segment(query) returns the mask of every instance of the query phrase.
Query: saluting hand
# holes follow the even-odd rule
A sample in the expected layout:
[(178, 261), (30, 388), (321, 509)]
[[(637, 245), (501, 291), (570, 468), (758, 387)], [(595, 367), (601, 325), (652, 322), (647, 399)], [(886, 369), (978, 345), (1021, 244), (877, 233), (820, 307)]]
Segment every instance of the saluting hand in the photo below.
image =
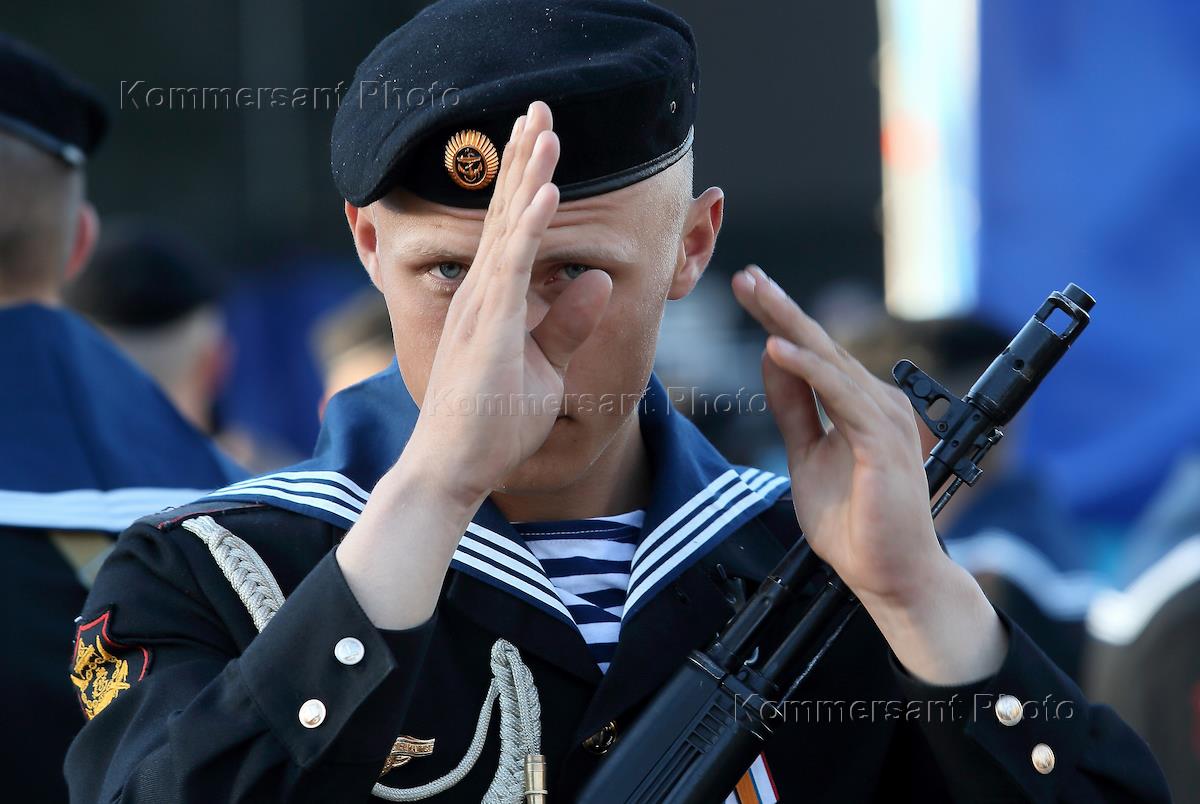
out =
[[(754, 266), (735, 275), (732, 288), (738, 301), (769, 333), (762, 364), (767, 398), (786, 445), (796, 516), (813, 550), (833, 567), (863, 603), (900, 659), (912, 673), (935, 683), (949, 684), (978, 679), (998, 669), (1007, 643), (1000, 621), (974, 580), (942, 552), (933, 527), (920, 443), (912, 407), (901, 390), (876, 378), (838, 344), (760, 269)], [(834, 427), (826, 432), (819, 417), (814, 391)]]
[(565, 371), (573, 354), (597, 326), (611, 293), (612, 281), (605, 271), (590, 271), (571, 282), (554, 300), (541, 320), (531, 322), (527, 299), (535, 255), (558, 205), (558, 188), (550, 182), (560, 153), (549, 106), (537, 100), (516, 122), (507, 144), (476, 257), (450, 305), (419, 418), (407, 452), (434, 457), (446, 486), (463, 500), (478, 501), (544, 443), (562, 407)]
[(533, 265), (540, 243), (557, 209), (559, 194), (551, 179), (560, 151), (547, 104), (536, 102), (516, 122), (506, 148), (475, 259), (449, 305), (417, 423), (398, 463), (378, 481), (359, 519), (338, 549), (337, 558), (351, 589), (371, 621), (381, 628), (405, 629), (427, 621), (435, 609), (443, 579), (456, 546), (476, 508), (505, 476), (544, 444), (561, 409), (565, 373), (571, 357), (599, 323), (612, 291), (611, 278), (603, 271), (587, 271), (558, 294), (540, 320), (533, 320), (527, 301)]

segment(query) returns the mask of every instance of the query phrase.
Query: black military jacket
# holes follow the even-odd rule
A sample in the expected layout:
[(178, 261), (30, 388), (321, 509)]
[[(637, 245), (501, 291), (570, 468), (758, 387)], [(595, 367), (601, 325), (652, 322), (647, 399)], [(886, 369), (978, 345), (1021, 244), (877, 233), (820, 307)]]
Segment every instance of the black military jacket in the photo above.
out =
[[(586, 739), (614, 722), (616, 738), (691, 650), (709, 640), (733, 612), (728, 577), (744, 579), (751, 590), (798, 535), (786, 500), (756, 516), (652, 599), (624, 627), (609, 673), (601, 676), (577, 631), (550, 615), (451, 567), (435, 615), (425, 624), (403, 632), (376, 629), (362, 612), (339, 569), (333, 552), (345, 531), (321, 521), (262, 505), (222, 502), (200, 503), (143, 520), (124, 533), (92, 592), (81, 626), (103, 618), (112, 659), (130, 662), (127, 685), (90, 721), (72, 745), (65, 765), (73, 802), (366, 802), (397, 736), (436, 740), (433, 751), (387, 773), (384, 783), (405, 788), (431, 781), (455, 767), (468, 747), (490, 679), (489, 652), (500, 636), (515, 644), (535, 678), (542, 704), (542, 747), (550, 765), (550, 801), (566, 802), (605, 757), (584, 746)], [(1010, 651), (996, 676), (961, 688), (931, 688), (903, 672), (869, 618), (861, 615), (799, 690), (804, 701), (764, 750), (772, 785), (759, 800), (797, 802), (1167, 801), (1165, 783), (1145, 744), (1105, 706), (1089, 706), (1076, 686), (1009, 620)], [(253, 547), (270, 567), (288, 600), (260, 634), (207, 547), (180, 522), (205, 513)], [(482, 757), (464, 781), (434, 801), (478, 802), (496, 770), (498, 739), (494, 720)], [(1013, 726), (1000, 723), (991, 704), (1002, 693), (1026, 702), (1025, 717)], [(350, 666), (336, 659), (333, 646), (348, 636), (365, 646), (362, 660)], [(325, 716), (314, 729), (300, 723), (300, 708), (313, 698), (323, 703)], [(1030, 753), (1041, 743), (1053, 751), (1053, 770), (1036, 771)], [(929, 703), (950, 700), (957, 719), (924, 716)]]

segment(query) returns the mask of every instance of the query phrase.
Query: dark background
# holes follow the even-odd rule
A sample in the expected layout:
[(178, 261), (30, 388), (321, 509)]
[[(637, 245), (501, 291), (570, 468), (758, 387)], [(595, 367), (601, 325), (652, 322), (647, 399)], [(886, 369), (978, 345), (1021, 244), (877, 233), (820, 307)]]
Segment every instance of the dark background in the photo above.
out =
[[(201, 242), (230, 273), (270, 271), (295, 254), (333, 257), (355, 270), (339, 198), (329, 177), (328, 140), (333, 111), (296, 108), (182, 110), (144, 107), (146, 87), (332, 87), (350, 79), (357, 64), (380, 39), (425, 3), (369, 0), (352, 4), (220, 0), (202, 4), (60, 2), (53, 13), (39, 4), (6, 4), (1, 28), (37, 46), (95, 86), (114, 114), (110, 139), (90, 169), (93, 198), (102, 216), (143, 215), (164, 221)], [(878, 35), (875, 4), (869, 0), (787, 3), (665, 2), (692, 23), (700, 46), (702, 85), (696, 143), (698, 188), (717, 184), (727, 192), (727, 215), (715, 267), (727, 273), (756, 260), (803, 297), (835, 278), (861, 278), (878, 288), (883, 266), (877, 207), (880, 194), (878, 91), (874, 74)], [(140, 79), (138, 110), (121, 91)]]

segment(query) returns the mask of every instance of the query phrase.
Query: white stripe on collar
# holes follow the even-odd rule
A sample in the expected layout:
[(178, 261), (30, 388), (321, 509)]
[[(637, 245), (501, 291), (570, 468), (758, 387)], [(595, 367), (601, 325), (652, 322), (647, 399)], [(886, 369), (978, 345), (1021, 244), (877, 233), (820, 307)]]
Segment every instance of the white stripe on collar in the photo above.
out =
[(263, 497), (285, 501), (304, 507), (334, 514), (343, 520), (347, 528), (356, 522), (362, 510), (362, 504), (357, 503), (346, 505), (334, 500), (328, 500), (316, 493), (310, 493), (302, 490), (295, 493), (274, 488), (268, 485), (233, 489), (228, 488), (208, 495), (204, 499), (236, 498), (247, 496), (257, 498)]
[(204, 495), (208, 490), (185, 488), (152, 488), (138, 487), (107, 490), (86, 489), (55, 492), (36, 492), (0, 490), (0, 524), (16, 527), (87, 530), (115, 533), (123, 530), (141, 517), (167, 508), (185, 504)]
[[(644, 600), (685, 567), (689, 558), (723, 532), (727, 525), (752, 506), (768, 501), (772, 492), (787, 482), (789, 478), (751, 468), (739, 474), (731, 468), (695, 495), (643, 539), (635, 555), (624, 613), (625, 618)], [(555, 616), (574, 623), (537, 558), (521, 544), (472, 521), (452, 556), (451, 565), (481, 579), (494, 581)], [(208, 495), (205, 499), (249, 497), (276, 499), (339, 517), (349, 527), (356, 523), (370, 494), (344, 475), (330, 471), (295, 471), (277, 473), (236, 483)]]
[[(788, 481), (788, 477), (749, 468), (738, 477), (733, 470), (723, 475), (694, 497), (679, 510), (693, 510), (710, 499), (732, 479), (730, 486), (715, 500), (684, 521), (673, 523), (674, 515), (657, 528), (650, 538), (643, 541), (635, 555), (623, 618), (628, 618), (638, 607), (639, 602), (661, 587), (690, 557), (724, 531), (725, 527), (751, 506), (769, 499), (767, 495)], [(695, 535), (690, 535), (707, 522), (708, 526)], [(674, 524), (679, 525), (671, 532)]]
[(1087, 618), (1087, 630), (1095, 638), (1114, 645), (1128, 645), (1142, 634), (1151, 621), (1174, 596), (1200, 580), (1200, 534), (1183, 540), (1145, 571), (1123, 591), (1103, 590), (1093, 602)]
[(306, 471), (278, 472), (237, 482), (226, 487), (220, 491), (257, 486), (266, 481), (285, 481), (322, 482), (337, 485), (357, 498), (364, 504), (369, 494), (351, 479), (337, 472), (320, 470)]
[(473, 522), (468, 524), (468, 531), (462, 538), (452, 557), (451, 564), (459, 563), (482, 570), (492, 577), (523, 592), (542, 607), (550, 609), (569, 624), (575, 624), (573, 619), (559, 597), (539, 560), (524, 546)]

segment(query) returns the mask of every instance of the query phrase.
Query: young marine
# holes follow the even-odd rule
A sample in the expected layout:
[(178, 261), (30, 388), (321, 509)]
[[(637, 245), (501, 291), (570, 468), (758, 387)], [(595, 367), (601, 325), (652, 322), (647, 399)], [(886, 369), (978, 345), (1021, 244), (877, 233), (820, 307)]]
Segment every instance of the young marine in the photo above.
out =
[[(817, 703), (864, 702), (871, 717), (795, 709), (734, 791), (714, 791), (713, 801), (1167, 801), (1168, 793), (1146, 745), (1107, 708), (1093, 705), (942, 551), (932, 523), (914, 416), (903, 393), (871, 377), (757, 267), (736, 274), (732, 293), (768, 334), (762, 367), (770, 405), (787, 447), (790, 478), (728, 463), (669, 402), (651, 367), (665, 302), (686, 297), (708, 265), (722, 219), (723, 195), (716, 187), (691, 196), (693, 125), (700, 86), (694, 39), (684, 20), (649, 3), (615, 0), (547, 4), (528, 0), (442, 0), (384, 39), (362, 63), (333, 125), (332, 166), (357, 253), (390, 310), (397, 364), (331, 400), (315, 457), (293, 468), (230, 486), (191, 505), (146, 518), (125, 532), (90, 594), (79, 639), (104, 644), (110, 677), (138, 662), (74, 742), (65, 766), (74, 802), (342, 802), (371, 800), (523, 801), (524, 755), (544, 754), (549, 801), (570, 801), (657, 688), (733, 614), (737, 589), (753, 590), (801, 531), (861, 600), (867, 611), (816, 668), (800, 695)], [(822, 428), (814, 391), (835, 427)], [(498, 695), (501, 726), (487, 720)]]

